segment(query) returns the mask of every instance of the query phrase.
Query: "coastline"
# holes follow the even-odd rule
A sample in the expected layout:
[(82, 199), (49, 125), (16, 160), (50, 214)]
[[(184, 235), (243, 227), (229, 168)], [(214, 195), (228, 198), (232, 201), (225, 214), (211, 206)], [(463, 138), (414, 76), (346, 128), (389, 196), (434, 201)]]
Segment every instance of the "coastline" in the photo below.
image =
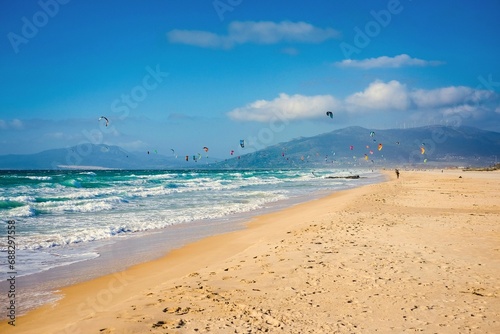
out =
[(16, 327), (0, 324), (0, 331), (8, 333), (115, 333), (164, 332), (168, 330), (175, 333), (214, 331), (218, 333), (233, 332), (237, 329), (278, 329), (291, 334), (313, 329), (317, 332), (372, 332), (377, 329), (383, 332), (413, 328), (452, 332), (470, 329), (493, 332), (500, 329), (499, 320), (500, 251), (498, 247), (500, 210), (497, 190), (500, 183), (500, 172), (413, 172), (403, 171), (400, 179), (379, 183), (342, 191), (279, 211), (255, 217), (246, 229), (208, 237), (174, 250), (162, 258), (137, 265), (119, 273), (104, 276), (61, 289), (64, 298), (55, 305), (44, 306), (16, 319)]
[[(380, 173), (373, 172), (364, 174), (364, 180), (341, 182), (327, 182), (321, 187), (312, 186), (313, 192), (304, 192), (301, 184), (293, 190), (289, 190), (290, 197), (269, 202), (259, 207), (249, 211), (236, 212), (216, 218), (208, 218), (195, 220), (185, 223), (174, 224), (158, 229), (153, 229), (142, 232), (120, 234), (110, 239), (96, 240), (89, 243), (80, 243), (67, 247), (73, 254), (77, 253), (84, 254), (89, 258), (68, 264), (62, 263), (52, 267), (52, 261), (59, 257), (67, 261), (64, 255), (68, 253), (55, 251), (56, 256), (50, 258), (46, 270), (25, 274), (27, 263), (32, 263), (26, 254), (18, 253), (16, 257), (16, 267), (17, 271), (16, 280), (16, 316), (21, 316), (47, 303), (52, 303), (61, 298), (53, 292), (63, 287), (76, 284), (102, 276), (122, 271), (134, 265), (160, 258), (170, 251), (188, 243), (210, 236), (236, 230), (244, 229), (247, 222), (257, 216), (276, 211), (316, 198), (324, 197), (332, 192), (347, 188), (358, 187), (367, 183), (379, 182), (385, 177)], [(6, 271), (0, 285), (0, 291), (9, 291), (9, 284)], [(2, 294), (0, 298), (0, 304), (4, 305), (7, 301), (7, 296)], [(6, 318), (6, 314), (0, 314), (0, 323)], [(151, 217), (155, 217), (155, 210), (148, 212)], [(37, 258), (34, 263), (35, 268), (39, 261), (43, 260)], [(313, 182), (314, 186), (319, 183)]]

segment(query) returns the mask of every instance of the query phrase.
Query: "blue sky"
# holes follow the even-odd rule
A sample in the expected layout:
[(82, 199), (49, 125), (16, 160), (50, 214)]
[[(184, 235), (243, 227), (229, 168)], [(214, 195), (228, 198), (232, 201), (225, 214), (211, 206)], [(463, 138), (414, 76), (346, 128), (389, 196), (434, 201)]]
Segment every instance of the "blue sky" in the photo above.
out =
[[(500, 132), (500, 19), (500, 1), (413, 1), (409, 0), (369, 1), (273, 1), (223, 0), (176, 1), (160, 0), (141, 1), (53, 0), (26, 1), (2, 0), (0, 15), (0, 154), (31, 153), (86, 143), (117, 145), (131, 151), (156, 150), (167, 155), (174, 149), (181, 155), (199, 153), (205, 145), (213, 156), (228, 158), (231, 150), (241, 154), (294, 138), (310, 136), (353, 125), (376, 129), (422, 126), (430, 124), (467, 125)], [(109, 125), (98, 121), (100, 115), (109, 118)], [(239, 147), (240, 138), (247, 142), (245, 149)], [(326, 111), (333, 111), (333, 118), (326, 117)]]

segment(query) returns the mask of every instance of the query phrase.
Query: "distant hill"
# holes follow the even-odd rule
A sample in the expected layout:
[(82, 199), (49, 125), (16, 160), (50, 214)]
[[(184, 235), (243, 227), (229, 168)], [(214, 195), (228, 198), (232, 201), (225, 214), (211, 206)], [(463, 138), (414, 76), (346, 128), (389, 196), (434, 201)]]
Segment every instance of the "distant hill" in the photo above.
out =
[[(495, 164), (500, 156), (500, 133), (465, 127), (429, 126), (407, 129), (371, 130), (360, 127), (350, 127), (311, 137), (297, 139), (271, 146), (256, 152), (217, 162), (216, 159), (203, 157), (199, 165), (185, 162), (183, 157), (167, 156), (150, 152), (128, 152), (117, 146), (113, 146), (85, 144), (67, 148), (49, 150), (34, 154), (24, 155), (0, 155), (0, 169), (123, 169), (167, 169), (190, 168), (260, 168), (347, 167), (351, 166), (373, 168), (392, 166), (489, 166)], [(380, 151), (378, 145), (383, 144)], [(422, 148), (426, 151), (422, 155)]]
[(0, 156), (0, 169), (108, 169), (162, 169), (179, 168), (184, 160), (180, 158), (176, 159), (173, 155), (169, 157), (153, 152), (148, 153), (144, 152), (138, 153), (129, 152), (117, 146), (95, 145), (89, 143), (62, 149), (57, 149), (47, 150), (39, 153), (26, 155), (8, 155)]
[[(476, 128), (466, 127), (429, 126), (417, 128), (405, 129), (371, 130), (360, 127), (350, 127), (307, 138), (301, 138), (271, 146), (257, 152), (219, 163), (219, 167), (232, 168), (243, 168), (256, 166), (263, 167), (292, 167), (309, 166), (313, 167), (350, 166), (355, 166), (372, 168), (390, 166), (414, 166), (418, 165), (439, 166), (482, 166), (493, 165), (500, 156), (500, 133), (481, 130)], [(383, 145), (379, 151), (379, 144)]]

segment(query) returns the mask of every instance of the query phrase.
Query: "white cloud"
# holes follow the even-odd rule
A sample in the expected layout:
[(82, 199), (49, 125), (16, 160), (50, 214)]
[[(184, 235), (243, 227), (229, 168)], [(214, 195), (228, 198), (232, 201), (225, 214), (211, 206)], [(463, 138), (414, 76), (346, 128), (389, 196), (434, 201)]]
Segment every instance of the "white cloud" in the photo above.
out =
[(404, 110), (408, 109), (410, 102), (406, 86), (395, 80), (385, 83), (378, 80), (371, 83), (364, 91), (355, 93), (349, 96), (345, 100), (347, 109), (354, 112), (368, 110), (366, 109), (377, 110)]
[(10, 124), (12, 128), (17, 129), (22, 129), (24, 126), (23, 122), (21, 120), (17, 119), (13, 119)]
[(465, 105), (451, 106), (440, 109), (440, 112), (442, 116), (447, 117), (457, 115), (464, 117), (478, 116), (481, 112), (483, 112), (482, 108), (479, 108), (476, 106), (464, 104)]
[(213, 33), (209, 32), (194, 30), (176, 30), (171, 31), (167, 33), (168, 38), (170, 42), (184, 44), (201, 47), (226, 48), (231, 47), (233, 43), (226, 37), (220, 36)]
[(312, 118), (323, 117), (328, 110), (335, 110), (340, 107), (340, 102), (330, 95), (326, 95), (306, 96), (297, 94), (292, 96), (282, 93), (278, 97), (273, 100), (258, 100), (240, 108), (237, 108), (228, 113), (229, 117), (235, 120), (265, 122), (277, 119), (284, 120), (291, 120)]
[(473, 89), (469, 87), (461, 86), (451, 86), (430, 90), (418, 89), (411, 92), (411, 98), (418, 108), (432, 108), (469, 103), (480, 103), (488, 100), (494, 93), (490, 91)]
[(281, 94), (273, 100), (257, 100), (243, 107), (237, 108), (228, 113), (229, 117), (235, 120), (246, 121), (268, 122), (276, 119), (285, 120), (311, 119), (320, 117), (324, 117), (326, 111), (330, 110), (337, 115), (348, 114), (358, 115), (362, 113), (382, 116), (392, 112), (407, 113), (407, 117), (417, 117), (425, 120), (432, 119), (445, 119), (451, 117), (474, 118), (479, 119), (485, 116), (500, 112), (498, 105), (499, 95), (491, 91), (475, 89), (463, 86), (453, 86), (434, 89), (411, 89), (396, 80), (385, 82), (376, 79), (363, 90), (352, 94), (342, 99), (331, 95), (317, 95), (313, 96)]
[(429, 66), (436, 66), (444, 64), (444, 62), (438, 61), (429, 61), (416, 58), (413, 58), (406, 54), (402, 54), (394, 57), (383, 56), (376, 58), (370, 58), (362, 60), (357, 60), (347, 59), (340, 62), (336, 62), (335, 65), (342, 67), (349, 67), (366, 69), (377, 68), (396, 68), (408, 66), (418, 66), (422, 67)]
[(166, 33), (170, 42), (185, 44), (201, 47), (224, 48), (230, 48), (238, 44), (252, 43), (259, 44), (275, 44), (281, 42), (319, 43), (329, 39), (339, 37), (339, 32), (331, 28), (319, 28), (304, 22), (296, 22), (284, 21), (277, 23), (269, 21), (263, 21), (259, 22), (251, 21), (235, 21), (229, 24), (227, 35), (219, 35), (211, 32), (196, 30), (182, 30), (176, 29)]
[(11, 121), (7, 121), (3, 120), (0, 119), (0, 129), (6, 130), (9, 129), (14, 129), (19, 130), (24, 128), (24, 124), (21, 120), (17, 119), (12, 119)]

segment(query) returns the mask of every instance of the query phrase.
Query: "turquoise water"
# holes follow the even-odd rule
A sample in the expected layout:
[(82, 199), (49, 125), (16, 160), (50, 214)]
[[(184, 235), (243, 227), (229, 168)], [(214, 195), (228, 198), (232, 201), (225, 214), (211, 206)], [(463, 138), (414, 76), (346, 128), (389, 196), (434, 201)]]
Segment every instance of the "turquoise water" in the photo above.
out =
[[(280, 203), (297, 202), (324, 195), (339, 190), (380, 181), (381, 176), (368, 170), (255, 170), (233, 171), (214, 170), (96, 171), (0, 171), (0, 267), (0, 281), (8, 279), (7, 269), (7, 221), (15, 221), (16, 269), (18, 277), (34, 275), (79, 262), (97, 259), (102, 255), (96, 246), (126, 240), (132, 237), (137, 242), (141, 236), (164, 230), (170, 227), (191, 224), (200, 228), (212, 222), (224, 221), (229, 225), (244, 215), (248, 217), (261, 211), (271, 209)], [(323, 176), (360, 174), (362, 178), (356, 180), (344, 179), (325, 179)]]

